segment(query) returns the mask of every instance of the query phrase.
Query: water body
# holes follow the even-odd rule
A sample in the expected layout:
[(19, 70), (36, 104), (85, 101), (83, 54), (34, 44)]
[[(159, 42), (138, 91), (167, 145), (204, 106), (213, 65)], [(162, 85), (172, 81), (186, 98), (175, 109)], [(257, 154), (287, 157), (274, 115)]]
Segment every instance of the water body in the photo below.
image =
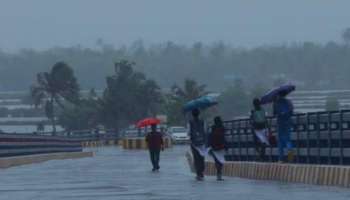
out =
[(23, 166), (6, 169), (0, 169), (0, 199), (32, 200), (60, 200), (64, 199), (71, 200), (97, 200), (101, 199), (106, 200), (218, 200), (305, 200), (313, 199), (322, 200), (350, 200), (350, 190), (341, 188), (313, 186), (301, 184), (292, 184), (268, 181), (259, 181), (236, 178), (228, 178), (223, 182), (217, 182), (214, 177), (207, 177), (204, 182), (195, 182), (193, 175), (189, 171), (184, 155), (188, 147), (176, 147), (163, 153), (161, 157), (161, 172), (152, 174), (147, 151), (130, 151), (122, 150), (116, 147), (98, 149), (95, 157), (75, 160), (51, 161), (43, 163)]

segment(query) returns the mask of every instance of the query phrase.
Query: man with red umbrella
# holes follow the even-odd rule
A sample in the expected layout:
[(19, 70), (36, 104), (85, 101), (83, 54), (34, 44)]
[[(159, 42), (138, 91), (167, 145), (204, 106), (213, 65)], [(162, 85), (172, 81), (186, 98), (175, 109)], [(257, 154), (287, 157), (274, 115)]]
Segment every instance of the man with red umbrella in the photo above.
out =
[(151, 132), (147, 133), (146, 138), (146, 140), (148, 147), (150, 155), (150, 159), (153, 167), (152, 170), (154, 172), (159, 170), (160, 168), (159, 164), (160, 156), (160, 151), (165, 149), (164, 148), (163, 139), (163, 135), (162, 133), (157, 131), (157, 126), (160, 122), (160, 120), (156, 119), (146, 119), (138, 123), (138, 128), (143, 127), (149, 125), (151, 125)]

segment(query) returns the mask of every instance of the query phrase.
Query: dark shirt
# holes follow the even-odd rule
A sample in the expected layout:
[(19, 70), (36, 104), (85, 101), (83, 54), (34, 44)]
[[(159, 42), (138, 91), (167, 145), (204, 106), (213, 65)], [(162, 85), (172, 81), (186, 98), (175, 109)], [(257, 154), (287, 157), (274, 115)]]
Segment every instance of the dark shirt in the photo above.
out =
[(277, 118), (277, 122), (279, 126), (290, 126), (291, 122), (291, 118), (293, 114), (293, 106), (291, 101), (285, 98), (282, 98), (280, 99), (274, 103), (274, 113)]
[(204, 145), (206, 140), (206, 137), (204, 127), (204, 121), (199, 119), (197, 120), (191, 120), (190, 123), (190, 136), (191, 144), (195, 145), (196, 146)]
[(214, 150), (221, 150), (226, 149), (226, 144), (225, 135), (225, 131), (224, 127), (220, 127), (212, 126), (212, 131), (208, 138), (208, 143), (210, 147)]
[(151, 132), (146, 135), (146, 141), (148, 145), (148, 148), (152, 150), (160, 150), (162, 148), (163, 144), (163, 137), (162, 133), (158, 132)]

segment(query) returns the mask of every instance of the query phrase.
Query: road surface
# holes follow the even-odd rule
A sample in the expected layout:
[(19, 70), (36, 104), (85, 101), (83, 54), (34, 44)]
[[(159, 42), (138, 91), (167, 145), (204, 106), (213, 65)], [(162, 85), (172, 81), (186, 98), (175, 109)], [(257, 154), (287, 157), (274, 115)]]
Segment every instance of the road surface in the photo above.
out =
[(205, 182), (196, 182), (193, 175), (189, 171), (184, 155), (187, 146), (179, 146), (164, 152), (161, 156), (161, 172), (152, 174), (147, 151), (138, 151), (122, 150), (117, 147), (108, 147), (96, 149), (96, 156), (92, 158), (86, 158), (74, 160), (60, 160), (5, 169), (0, 169), (0, 200), (80, 200), (96, 200), (100, 199), (107, 200), (202, 200), (309, 200), (350, 200), (350, 190), (342, 188), (313, 186), (301, 184), (291, 184), (276, 182), (259, 181), (236, 178), (228, 178), (223, 182), (217, 182), (214, 177), (206, 177)]

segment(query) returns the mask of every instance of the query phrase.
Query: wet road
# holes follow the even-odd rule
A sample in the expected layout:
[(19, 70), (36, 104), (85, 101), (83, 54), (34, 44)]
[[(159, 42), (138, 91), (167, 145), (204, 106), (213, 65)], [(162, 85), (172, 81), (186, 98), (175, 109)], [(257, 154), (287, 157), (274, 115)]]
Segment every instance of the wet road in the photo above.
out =
[(187, 147), (178, 147), (165, 151), (161, 157), (161, 172), (152, 174), (147, 152), (143, 151), (127, 151), (114, 147), (97, 149), (96, 157), (73, 160), (50, 161), (43, 163), (23, 166), (6, 169), (0, 169), (0, 200), (54, 200), (63, 199), (76, 200), (80, 199), (89, 200), (108, 199), (127, 200), (218, 200), (230, 200), (234, 199), (241, 200), (307, 200), (311, 199), (320, 200), (350, 200), (350, 190), (340, 188), (312, 186), (300, 184), (292, 184), (258, 181), (235, 178), (228, 178), (223, 182), (217, 182), (214, 177), (207, 177), (204, 182), (196, 182), (193, 176), (189, 171), (184, 155)]

